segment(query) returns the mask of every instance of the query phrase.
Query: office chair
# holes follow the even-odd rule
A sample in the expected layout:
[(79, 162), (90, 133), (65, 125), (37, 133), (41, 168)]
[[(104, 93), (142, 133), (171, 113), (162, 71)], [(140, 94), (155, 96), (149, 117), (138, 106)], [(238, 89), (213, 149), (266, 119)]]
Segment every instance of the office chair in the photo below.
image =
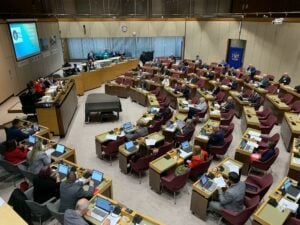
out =
[(183, 135), (175, 135), (174, 141), (176, 142), (174, 143), (181, 143), (185, 141), (190, 141), (194, 133), (195, 129), (195, 128), (193, 129), (187, 133)]
[(141, 176), (142, 172), (143, 172), (149, 169), (149, 163), (154, 159), (154, 155), (150, 155), (143, 157), (139, 158), (136, 162), (134, 162), (130, 160), (130, 164), (131, 168), (130, 173), (133, 171), (137, 173), (138, 173), (139, 178), (139, 182), (141, 185)]
[(219, 92), (218, 93), (215, 98), (215, 102), (216, 100), (220, 105), (224, 100), (226, 95), (225, 92), (221, 91)]
[(256, 111), (256, 114), (259, 120), (263, 120), (267, 119), (272, 113), (272, 110), (268, 107), (263, 107), (265, 108), (261, 111)]
[(220, 125), (220, 130), (221, 128), (224, 132), (224, 136), (225, 138), (232, 134), (233, 131), (235, 126), (234, 123), (230, 123), (228, 126)]
[(197, 88), (204, 88), (205, 86), (205, 80), (201, 78), (199, 78), (197, 82), (196, 81), (196, 85), (199, 87)]
[(124, 78), (122, 77), (117, 77), (115, 81), (116, 83), (120, 85), (123, 84)]
[(0, 154), (0, 165), (4, 170), (8, 172), (8, 173), (11, 177), (14, 187), (16, 187), (16, 181), (20, 179), (21, 177), (21, 173), (17, 165), (19, 164), (12, 164), (4, 159)]
[(29, 171), (28, 170), (26, 166), (22, 164), (18, 164), (20, 165), (17, 165), (22, 175), (32, 184), (33, 184), (33, 181), (34, 179), (37, 175)]
[(59, 198), (57, 201), (53, 203), (51, 202), (46, 205), (51, 214), (59, 223), (63, 225), (64, 223), (64, 213), (59, 212), (60, 200)]
[(282, 102), (283, 102), (288, 105), (290, 105), (292, 102), (294, 98), (295, 97), (291, 94), (287, 93), (288, 94), (285, 94), (280, 98)]
[(173, 148), (174, 141), (173, 140), (171, 141), (165, 141), (163, 145), (159, 147), (157, 155), (155, 157), (157, 158), (165, 154)]
[(259, 146), (263, 148), (267, 148), (269, 143), (270, 142), (271, 142), (275, 143), (275, 147), (276, 146), (280, 138), (280, 134), (279, 133), (275, 133), (274, 135), (270, 137), (268, 136), (264, 136), (260, 137), (263, 139), (258, 143)]
[(266, 120), (260, 120), (260, 129), (262, 134), (269, 134), (273, 128), (276, 123), (277, 123), (277, 119), (274, 115), (270, 115)]
[[(109, 156), (110, 165), (112, 165), (112, 157), (114, 157), (118, 155), (119, 150), (119, 146), (123, 144), (125, 141), (125, 137), (122, 137), (115, 141), (110, 141), (107, 143), (105, 143), (101, 144), (102, 153), (104, 153), (101, 155), (108, 156)], [(103, 157), (102, 158), (103, 160)]]
[(299, 225), (300, 223), (300, 219), (299, 219), (295, 217), (290, 217), (290, 219), (289, 217), (284, 225)]
[(267, 90), (269, 94), (276, 94), (277, 92), (277, 88), (278, 90), (277, 86), (273, 85), (269, 85), (266, 89)]
[(229, 137), (224, 138), (224, 144), (221, 146), (212, 146), (210, 147), (209, 152), (214, 155), (225, 155), (227, 152), (232, 141), (233, 137), (232, 135), (227, 136)]
[(279, 149), (277, 148), (275, 148), (275, 154), (267, 160), (263, 162), (263, 161), (256, 160), (251, 162), (250, 172), (248, 173), (250, 173), (253, 168), (260, 170), (264, 172), (267, 172), (270, 168), (277, 158), (279, 154)]
[(235, 109), (230, 109), (232, 110), (228, 110), (230, 111), (226, 113), (221, 113), (221, 117), (220, 121), (221, 119), (220, 125), (227, 126), (231, 123), (234, 117), (235, 113)]
[(244, 209), (240, 212), (233, 212), (229, 210), (222, 208), (220, 212), (221, 216), (221, 217), (218, 223), (219, 224), (221, 223), (222, 219), (225, 219), (229, 224), (236, 225), (244, 225), (250, 217), (257, 207), (260, 201), (259, 196), (256, 196), (252, 198), (245, 197), (244, 201), (245, 209)]
[(193, 120), (197, 123), (202, 122), (204, 119), (208, 110), (208, 107), (206, 107), (205, 111), (201, 112), (196, 112), (193, 117)]
[(256, 196), (260, 196), (260, 200), (262, 200), (265, 194), (266, 194), (273, 183), (273, 177), (271, 173), (270, 173), (263, 176), (258, 176), (251, 174), (250, 173), (245, 181), (246, 187), (246, 196), (252, 198)]
[(205, 162), (201, 163), (195, 167), (193, 169), (192, 167), (190, 171), (190, 175), (189, 177), (194, 181), (198, 180), (201, 175), (207, 172), (210, 165), (213, 159), (213, 156), (210, 156)]
[(300, 113), (300, 101), (298, 100), (299, 101), (295, 101), (291, 106), (291, 112), (298, 113)]

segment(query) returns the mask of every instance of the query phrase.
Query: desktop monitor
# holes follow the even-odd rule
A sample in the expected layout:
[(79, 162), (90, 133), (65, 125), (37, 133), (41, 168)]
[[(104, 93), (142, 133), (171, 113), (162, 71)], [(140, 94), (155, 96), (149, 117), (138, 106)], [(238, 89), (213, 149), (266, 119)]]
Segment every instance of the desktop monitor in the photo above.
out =
[(128, 141), (130, 142), (126, 142), (125, 145), (125, 149), (129, 149), (133, 147), (134, 145), (133, 141)]
[(91, 179), (94, 180), (101, 182), (103, 178), (103, 173), (99, 171), (95, 170), (93, 170), (92, 174)]
[(58, 168), (58, 172), (63, 174), (67, 175), (70, 169), (69, 166), (63, 164), (59, 164)]
[(65, 146), (58, 144), (56, 146), (56, 151), (62, 153), (64, 153), (65, 149)]
[(104, 210), (108, 212), (111, 212), (112, 208), (110, 201), (107, 200), (101, 197), (97, 197), (96, 202), (96, 206), (99, 208)]

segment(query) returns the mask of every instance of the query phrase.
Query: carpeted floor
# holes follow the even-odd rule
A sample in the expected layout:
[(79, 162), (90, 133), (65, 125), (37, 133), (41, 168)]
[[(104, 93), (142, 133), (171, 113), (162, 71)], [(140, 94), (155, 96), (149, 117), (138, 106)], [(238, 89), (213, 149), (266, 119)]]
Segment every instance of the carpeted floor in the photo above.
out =
[[(146, 108), (135, 103), (131, 102), (130, 98), (126, 99), (121, 99), (123, 112), (121, 112), (119, 121), (113, 122), (84, 124), (84, 105), (87, 94), (92, 93), (104, 93), (104, 87), (102, 87), (85, 93), (85, 95), (78, 98), (79, 102), (77, 110), (66, 137), (62, 139), (55, 137), (54, 138), (64, 144), (76, 148), (77, 162), (82, 166), (88, 168), (94, 168), (102, 171), (113, 180), (113, 198), (131, 208), (153, 217), (162, 222), (168, 225), (182, 225), (217, 224), (218, 219), (210, 215), (207, 221), (203, 221), (191, 214), (190, 210), (191, 190), (192, 182), (190, 181), (177, 197), (177, 204), (174, 206), (173, 196), (167, 193), (157, 194), (151, 190), (148, 183), (149, 178), (148, 173), (143, 177), (140, 185), (137, 176), (122, 174), (119, 169), (118, 160), (114, 160), (111, 167), (109, 162), (98, 159), (95, 153), (95, 135), (113, 128), (119, 127), (125, 122), (130, 121), (134, 122), (145, 112)], [(272, 167), (272, 173), (274, 177), (273, 187), (287, 174), (289, 158), (289, 156), (281, 140), (278, 145), (280, 151), (280, 155)], [(0, 124), (12, 119), (16, 116), (22, 116), (22, 114), (8, 114), (6, 110), (17, 101), (17, 98), (12, 98), (0, 106)], [(234, 118), (235, 129), (233, 133), (233, 140), (228, 155), (234, 157), (235, 149), (241, 138), (240, 119)], [(12, 182), (4, 182), (0, 180), (0, 194), (6, 201), (13, 189)], [(280, 126), (275, 126), (271, 134), (280, 132)], [(0, 141), (5, 140), (5, 135), (3, 131), (0, 132)], [(195, 133), (197, 134), (202, 125), (198, 125)], [(211, 166), (212, 168), (219, 161), (214, 161)]]

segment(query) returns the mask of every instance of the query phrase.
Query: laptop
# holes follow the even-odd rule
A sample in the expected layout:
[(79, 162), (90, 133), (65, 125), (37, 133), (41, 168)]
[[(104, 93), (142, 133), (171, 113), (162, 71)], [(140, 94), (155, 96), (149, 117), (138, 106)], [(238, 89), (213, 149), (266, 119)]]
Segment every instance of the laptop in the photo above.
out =
[(127, 131), (127, 133), (132, 131), (133, 129), (134, 131), (133, 126), (131, 122), (127, 122), (123, 124), (123, 128), (126, 133)]
[(62, 144), (57, 144), (56, 147), (55, 151), (51, 154), (52, 156), (57, 157), (62, 156), (60, 155), (64, 154), (65, 150), (65, 146), (61, 145)]
[(103, 180), (103, 175), (105, 175), (101, 172), (96, 170), (93, 170), (91, 177), (91, 181), (92, 179), (94, 183), (94, 187), (96, 187), (100, 185), (100, 184)]
[(283, 185), (283, 189), (284, 187), (285, 193), (286, 193), (295, 198), (297, 198), (297, 197), (300, 192), (300, 191), (297, 187), (293, 186), (291, 181), (288, 178), (288, 181), (287, 179)]
[(101, 222), (102, 221), (109, 215), (112, 210), (113, 206), (112, 208), (110, 201), (107, 200), (101, 197), (97, 197), (95, 206), (92, 210), (91, 213), (91, 217), (92, 217)]
[(70, 169), (70, 167), (64, 164), (59, 164), (58, 167), (58, 172), (60, 176), (61, 179), (64, 179), (67, 175)]
[(36, 137), (35, 137), (31, 135), (28, 137), (28, 139), (25, 143), (29, 145), (34, 145), (36, 141)]
[(184, 152), (188, 153), (192, 152), (192, 150), (191, 146), (190, 146), (188, 141), (185, 141), (181, 143), (181, 150), (186, 151)]
[(135, 150), (136, 150), (136, 146), (135, 146), (133, 141), (130, 141), (125, 143), (125, 148), (126, 150), (131, 152)]
[(200, 177), (199, 181), (201, 186), (206, 189), (210, 191), (214, 190), (216, 186), (216, 184), (210, 180), (208, 178), (206, 174), (204, 174), (201, 176)]

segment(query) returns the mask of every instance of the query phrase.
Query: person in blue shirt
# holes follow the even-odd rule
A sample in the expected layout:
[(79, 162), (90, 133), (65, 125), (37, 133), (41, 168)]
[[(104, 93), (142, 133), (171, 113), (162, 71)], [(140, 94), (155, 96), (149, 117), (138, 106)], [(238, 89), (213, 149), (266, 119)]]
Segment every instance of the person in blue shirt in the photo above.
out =
[(268, 87), (269, 85), (269, 79), (267, 75), (265, 74), (264, 73), (263, 78), (259, 83), (259, 87), (264, 88)]
[(30, 135), (34, 133), (34, 131), (33, 130), (28, 132), (29, 133), (24, 133), (21, 129), (21, 121), (18, 119), (14, 119), (12, 122), (12, 127), (11, 127), (6, 130), (7, 140), (7, 141), (15, 139), (18, 143), (19, 142), (23, 140), (28, 138), (29, 136)]
[(252, 80), (253, 80), (256, 73), (256, 68), (251, 64), (249, 64), (248, 69), (247, 67), (246, 72), (250, 74)]

